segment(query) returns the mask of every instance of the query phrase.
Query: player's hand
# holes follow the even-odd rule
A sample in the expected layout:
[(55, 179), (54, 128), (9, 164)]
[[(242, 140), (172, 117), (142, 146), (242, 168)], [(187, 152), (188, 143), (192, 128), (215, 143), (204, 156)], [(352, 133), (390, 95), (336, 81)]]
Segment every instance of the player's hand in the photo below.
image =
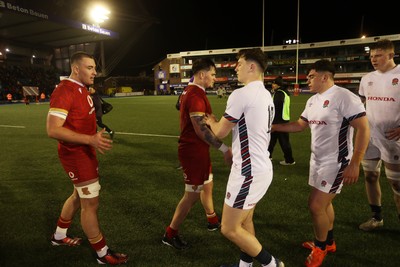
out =
[(112, 148), (112, 142), (113, 142), (109, 137), (105, 135), (105, 129), (103, 129), (98, 132), (95, 135), (91, 136), (90, 143), (90, 145), (97, 149), (101, 154), (105, 154), (104, 153)]
[(386, 132), (385, 131), (386, 138), (390, 140), (394, 140), (396, 141), (400, 139), (400, 127), (396, 127), (398, 128), (391, 129)]
[(208, 125), (210, 126), (211, 124), (216, 122), (217, 120), (214, 114), (205, 114), (204, 117), (204, 122)]
[(343, 183), (346, 184), (353, 184), (357, 182), (358, 180), (360, 167), (356, 164), (352, 164), (350, 161), (350, 164), (344, 169), (343, 176)]
[(233, 162), (232, 160), (233, 156), (231, 147), (229, 147), (228, 152), (227, 150), (224, 154), (224, 160), (225, 164), (228, 164), (226, 165), (231, 166)]

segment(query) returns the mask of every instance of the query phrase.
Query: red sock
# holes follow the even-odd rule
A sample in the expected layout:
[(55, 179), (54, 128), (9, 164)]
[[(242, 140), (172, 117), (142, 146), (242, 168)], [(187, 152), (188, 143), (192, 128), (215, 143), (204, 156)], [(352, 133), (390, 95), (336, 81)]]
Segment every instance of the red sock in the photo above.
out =
[(176, 230), (172, 229), (169, 225), (166, 229), (166, 234), (168, 238), (172, 238), (176, 236), (177, 234), (178, 236), (178, 230)]
[(98, 251), (105, 247), (106, 245), (106, 241), (103, 235), (101, 233), (95, 238), (93, 238), (89, 239), (90, 244), (92, 248), (96, 251)]
[(219, 221), (218, 217), (214, 211), (213, 213), (209, 214), (207, 214), (207, 219), (209, 223), (214, 224), (218, 223)]
[(60, 216), (57, 222), (57, 226), (61, 228), (69, 228), (72, 222), (72, 220), (66, 220), (64, 219)]

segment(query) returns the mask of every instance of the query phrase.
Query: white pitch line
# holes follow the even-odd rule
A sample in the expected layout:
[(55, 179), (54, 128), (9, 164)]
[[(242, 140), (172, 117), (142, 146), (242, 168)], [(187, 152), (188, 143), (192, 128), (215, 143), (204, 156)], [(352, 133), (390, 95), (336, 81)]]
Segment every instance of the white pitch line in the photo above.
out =
[(158, 137), (176, 138), (179, 138), (179, 136), (167, 135), (151, 134), (134, 133), (117, 132), (116, 133), (116, 134), (127, 135), (143, 136)]
[(24, 126), (20, 126), (6, 125), (0, 125), (0, 127), (7, 128), (27, 128)]

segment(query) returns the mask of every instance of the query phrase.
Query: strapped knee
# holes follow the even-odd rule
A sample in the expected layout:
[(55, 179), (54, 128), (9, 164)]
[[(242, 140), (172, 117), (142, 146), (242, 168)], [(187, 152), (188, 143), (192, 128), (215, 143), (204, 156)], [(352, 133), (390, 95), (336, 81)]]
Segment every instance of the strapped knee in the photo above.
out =
[(99, 196), (99, 192), (101, 188), (99, 181), (95, 181), (97, 182), (85, 186), (79, 187), (75, 186), (75, 188), (77, 191), (81, 199), (82, 198), (93, 198)]
[(362, 164), (364, 171), (375, 172), (380, 172), (382, 161), (380, 160), (376, 160), (364, 159), (363, 161), (362, 159)]
[(203, 189), (203, 185), (193, 185), (185, 184), (185, 191), (188, 192), (200, 193)]
[(397, 195), (400, 196), (400, 172), (398, 171), (396, 171), (390, 170), (385, 167), (385, 171), (387, 179), (391, 181), (390, 182), (393, 192)]

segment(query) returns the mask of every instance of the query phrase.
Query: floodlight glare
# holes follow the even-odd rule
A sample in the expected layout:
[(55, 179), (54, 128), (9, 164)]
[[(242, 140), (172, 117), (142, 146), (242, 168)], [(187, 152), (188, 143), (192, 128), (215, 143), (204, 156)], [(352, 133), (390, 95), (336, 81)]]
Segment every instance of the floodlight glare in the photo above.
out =
[(90, 12), (90, 16), (93, 21), (97, 23), (103, 23), (104, 21), (109, 19), (108, 15), (110, 14), (110, 11), (104, 7), (102, 6), (95, 6)]

